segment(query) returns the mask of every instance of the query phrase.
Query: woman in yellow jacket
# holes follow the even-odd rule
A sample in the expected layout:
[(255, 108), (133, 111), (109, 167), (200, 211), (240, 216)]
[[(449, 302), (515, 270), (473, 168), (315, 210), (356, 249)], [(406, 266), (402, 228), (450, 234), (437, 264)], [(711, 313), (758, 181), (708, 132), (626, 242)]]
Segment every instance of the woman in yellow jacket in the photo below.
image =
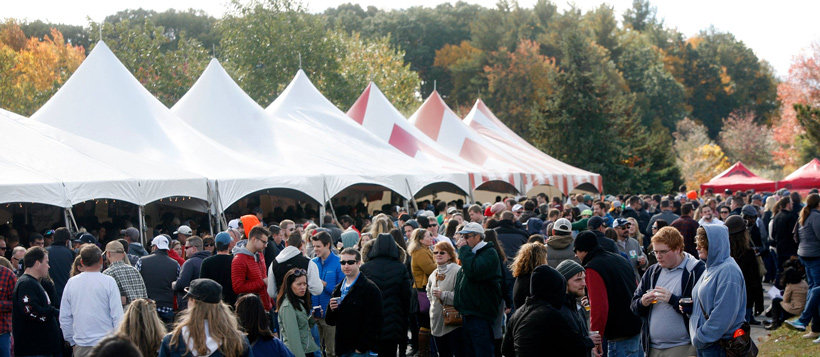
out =
[(419, 311), (417, 315), (419, 327), (419, 357), (430, 356), (430, 321), (429, 314), (430, 302), (426, 293), (426, 288), (429, 277), (437, 268), (431, 248), (434, 242), (430, 232), (422, 228), (413, 230), (410, 242), (408, 246), (408, 250), (411, 256), (411, 270), (414, 280), (414, 288), (418, 291), (419, 307)]

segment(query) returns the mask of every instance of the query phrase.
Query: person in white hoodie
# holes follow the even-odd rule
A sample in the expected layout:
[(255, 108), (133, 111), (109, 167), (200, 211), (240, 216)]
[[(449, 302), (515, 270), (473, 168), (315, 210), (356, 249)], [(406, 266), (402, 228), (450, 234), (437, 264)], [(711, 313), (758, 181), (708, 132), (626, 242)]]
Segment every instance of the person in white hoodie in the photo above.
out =
[(275, 259), (270, 265), (268, 269), (268, 275), (267, 291), (270, 297), (276, 296), (278, 288), (281, 284), (283, 278), (288, 271), (293, 268), (300, 268), (307, 271), (307, 276), (308, 290), (311, 295), (321, 295), (325, 283), (320, 279), (318, 266), (304, 255), (304, 243), (301, 236), (296, 232), (289, 236), (286, 242), (286, 247), (277, 255)]

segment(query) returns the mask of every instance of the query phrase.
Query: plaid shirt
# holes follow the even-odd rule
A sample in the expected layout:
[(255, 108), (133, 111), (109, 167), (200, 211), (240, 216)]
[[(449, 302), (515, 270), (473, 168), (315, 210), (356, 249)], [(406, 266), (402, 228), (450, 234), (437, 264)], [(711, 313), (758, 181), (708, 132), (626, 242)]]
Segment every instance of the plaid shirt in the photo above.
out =
[(126, 297), (126, 305), (136, 299), (143, 298), (147, 298), (147, 293), (145, 285), (141, 275), (135, 268), (121, 261), (119, 261), (114, 263), (107, 269), (103, 273), (114, 278), (119, 288), (121, 295)]
[(11, 332), (12, 326), (12, 320), (13, 292), (17, 280), (14, 272), (9, 269), (2, 267), (0, 270), (0, 334), (3, 334)]

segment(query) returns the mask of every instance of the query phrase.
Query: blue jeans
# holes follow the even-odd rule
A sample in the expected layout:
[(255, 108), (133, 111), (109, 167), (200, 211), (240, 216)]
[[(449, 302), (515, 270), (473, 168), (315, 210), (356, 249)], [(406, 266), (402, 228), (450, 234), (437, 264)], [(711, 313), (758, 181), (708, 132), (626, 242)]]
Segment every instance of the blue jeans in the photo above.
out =
[(491, 357), (495, 356), (494, 340), (492, 326), (492, 322), (488, 320), (479, 317), (464, 315), (462, 328), (464, 335), (466, 355), (478, 357)]
[(5, 333), (1, 335), (0, 336), (0, 357), (9, 357), (10, 355), (10, 333)]
[(613, 357), (643, 357), (644, 355), (640, 338), (642, 338), (640, 334), (624, 340), (615, 341), (609, 340), (607, 348), (608, 350), (608, 356)]
[(808, 325), (812, 321), (811, 330), (814, 332), (820, 332), (820, 286), (810, 289), (808, 293), (805, 307), (798, 320), (805, 325)]
[(697, 348), (697, 357), (724, 357), (726, 356), (725, 352), (719, 342), (715, 342), (706, 346), (702, 348)]
[(800, 260), (803, 264), (805, 268), (806, 274), (806, 278), (810, 289), (812, 289), (820, 285), (820, 259), (805, 259), (801, 257)]
[(320, 348), (320, 350), (315, 352), (314, 351), (314, 356), (318, 357), (322, 357), (322, 345), (320, 339), (318, 328), (318, 325), (314, 325), (311, 329), (310, 332), (316, 343)]

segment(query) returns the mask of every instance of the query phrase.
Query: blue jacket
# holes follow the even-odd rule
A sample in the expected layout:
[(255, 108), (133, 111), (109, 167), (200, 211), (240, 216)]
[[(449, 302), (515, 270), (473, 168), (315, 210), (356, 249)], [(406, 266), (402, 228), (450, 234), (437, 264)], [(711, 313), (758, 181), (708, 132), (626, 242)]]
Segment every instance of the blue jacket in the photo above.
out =
[[(708, 241), (708, 253), (705, 270), (696, 284), (692, 292), (693, 302), (692, 315), (689, 321), (689, 333), (691, 337), (693, 346), (700, 349), (721, 339), (731, 339), (734, 332), (741, 327), (745, 320), (746, 296), (745, 285), (743, 275), (738, 265), (730, 256), (730, 247), (728, 229), (723, 225), (705, 225)], [(703, 308), (709, 316), (708, 320), (704, 315)]]
[(344, 280), (344, 275), (341, 269), (340, 261), (339, 257), (331, 252), (323, 264), (320, 257), (316, 257), (312, 259), (318, 268), (319, 272), (319, 278), (326, 283), (321, 294), (317, 296), (312, 296), (312, 306), (322, 306), (323, 316), (328, 310), (328, 304), (334, 289), (338, 284)]

